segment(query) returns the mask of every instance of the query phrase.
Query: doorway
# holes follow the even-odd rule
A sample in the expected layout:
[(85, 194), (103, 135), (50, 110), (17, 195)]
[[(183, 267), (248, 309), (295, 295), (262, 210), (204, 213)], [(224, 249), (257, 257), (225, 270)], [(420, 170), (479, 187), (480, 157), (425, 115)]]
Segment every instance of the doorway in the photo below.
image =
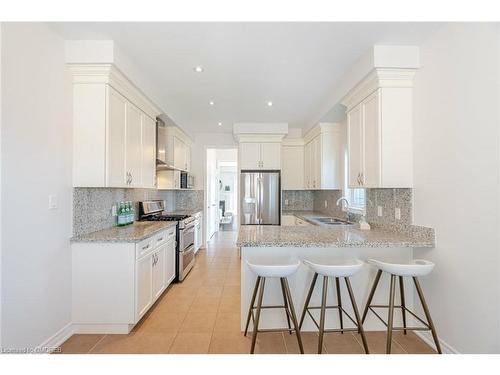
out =
[(231, 232), (237, 232), (238, 228), (238, 163), (238, 153), (236, 148), (208, 148), (206, 151), (206, 184), (205, 188), (206, 196), (206, 206), (207, 240), (210, 240), (218, 231)]

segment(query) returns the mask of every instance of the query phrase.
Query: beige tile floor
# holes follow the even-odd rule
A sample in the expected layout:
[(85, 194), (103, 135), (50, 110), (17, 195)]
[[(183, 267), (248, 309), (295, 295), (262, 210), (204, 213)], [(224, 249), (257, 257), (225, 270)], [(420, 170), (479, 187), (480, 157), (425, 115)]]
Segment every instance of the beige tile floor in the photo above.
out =
[[(251, 337), (244, 337), (240, 329), (240, 262), (237, 248), (235, 246), (237, 232), (218, 232), (205, 249), (198, 251), (196, 265), (183, 283), (172, 285), (162, 296), (129, 335), (74, 335), (61, 346), (62, 353), (183, 353), (187, 354), (202, 353), (249, 353)], [(258, 335), (256, 353), (299, 353), (298, 346), (294, 335), (286, 333), (263, 333)], [(353, 354), (362, 354), (363, 350), (358, 334), (347, 333), (343, 334), (331, 333), (324, 336), (324, 353)], [(432, 349), (411, 332), (405, 336), (400, 332), (395, 332), (393, 339), (393, 353), (434, 353)], [(367, 332), (367, 339), (371, 353), (385, 353), (385, 332)], [(316, 353), (318, 338), (316, 333), (305, 331), (302, 335), (305, 353)]]

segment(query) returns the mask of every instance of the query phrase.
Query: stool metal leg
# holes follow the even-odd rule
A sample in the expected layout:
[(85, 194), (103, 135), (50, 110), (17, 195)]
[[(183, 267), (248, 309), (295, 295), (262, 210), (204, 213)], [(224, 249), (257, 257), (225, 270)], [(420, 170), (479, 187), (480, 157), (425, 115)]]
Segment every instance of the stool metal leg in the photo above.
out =
[(365, 308), (363, 312), (362, 318), (362, 322), (363, 324), (365, 320), (370, 306), (374, 295), (381, 276), (383, 271), (379, 270), (378, 270), (371, 290), (367, 300)]
[(260, 287), (261, 288), (259, 294), (258, 302), (256, 310), (256, 317), (254, 323), (252, 340), (251, 347), (251, 352), (249, 353), (253, 354), (254, 352), (256, 341), (258, 330), (258, 328), (263, 297), (265, 285), (265, 277), (263, 277), (262, 280)]
[(364, 349), (366, 354), (369, 354), (369, 350), (365, 334), (361, 320), (361, 319), (354, 296), (350, 281), (348, 277), (346, 277), (345, 280), (346, 285), (353, 309), (358, 327), (358, 332), (360, 333), (362, 340)]
[(437, 352), (442, 355), (442, 353), (439, 341), (436, 330), (431, 317), (430, 312), (427, 305), (420, 285), (417, 277), (413, 277), (413, 280), (418, 294), (427, 320), (435, 343)]
[(325, 313), (327, 302), (327, 296), (328, 278), (327, 276), (323, 276), (322, 298), (320, 314), (319, 340), (318, 345), (318, 354), (322, 354), (322, 348), (324, 332), (325, 318)]
[(307, 309), (309, 306), (310, 300), (317, 280), (318, 274), (319, 273), (314, 273), (314, 275), (308, 292), (304, 306), (301, 316), (299, 327), (300, 328), (301, 328), (306, 314)]
[(250, 321), (252, 313), (252, 309), (253, 309), (257, 293), (259, 285), (261, 278), (259, 275), (256, 280), (256, 281), (253, 293), (248, 312), (247, 320), (245, 330), (244, 336), (248, 335), (247, 334)]
[[(339, 314), (340, 328), (343, 329), (343, 323), (342, 308), (341, 295), (340, 286), (339, 277), (337, 277), (335, 278), (336, 286), (337, 298), (337, 302), (339, 307), (338, 310)], [(345, 332), (341, 331), (341, 335), (342, 334)]]
[(388, 317), (387, 330), (387, 334), (386, 353), (389, 354), (391, 353), (392, 336), (393, 324), (394, 306), (395, 288), (396, 276), (391, 274), (390, 291), (389, 302)]
[[(402, 313), (403, 327), (406, 328), (407, 327), (406, 322), (405, 298), (404, 291), (404, 284), (403, 277), (399, 275), (400, 296), (401, 298)], [(407, 334), (407, 330), (405, 329), (403, 331), (405, 336)]]
[(281, 278), (281, 282), (284, 287), (288, 300), (288, 304), (290, 309), (290, 313), (297, 337), (299, 347), (300, 351), (301, 354), (305, 354), (304, 353), (300, 332), (300, 330), (296, 316), (294, 307), (287, 279), (285, 278)]
[(292, 333), (292, 332), (290, 320), (288, 303), (283, 283), (281, 283), (282, 294), (283, 296), (284, 305), (287, 321), (289, 332), (290, 336)]

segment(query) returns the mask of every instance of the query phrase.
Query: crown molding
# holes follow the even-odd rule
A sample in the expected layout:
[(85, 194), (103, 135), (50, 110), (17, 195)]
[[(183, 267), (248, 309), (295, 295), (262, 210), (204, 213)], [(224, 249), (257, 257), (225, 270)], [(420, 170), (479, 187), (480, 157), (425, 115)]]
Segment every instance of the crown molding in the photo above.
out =
[(400, 68), (375, 68), (361, 81), (341, 100), (341, 104), (347, 107), (347, 112), (376, 90), (380, 88), (412, 88), (416, 69)]
[(78, 64), (68, 63), (66, 68), (71, 72), (73, 84), (106, 84), (112, 87), (125, 97), (149, 116), (154, 119), (163, 112), (132, 82), (113, 64)]

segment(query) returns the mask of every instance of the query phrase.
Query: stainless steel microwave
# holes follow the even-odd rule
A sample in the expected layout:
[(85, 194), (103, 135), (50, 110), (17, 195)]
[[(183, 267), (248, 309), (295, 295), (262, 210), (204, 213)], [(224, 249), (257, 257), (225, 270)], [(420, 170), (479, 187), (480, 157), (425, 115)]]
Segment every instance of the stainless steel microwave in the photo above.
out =
[(180, 188), (183, 189), (193, 189), (194, 187), (194, 176), (188, 172), (181, 172), (180, 175)]

